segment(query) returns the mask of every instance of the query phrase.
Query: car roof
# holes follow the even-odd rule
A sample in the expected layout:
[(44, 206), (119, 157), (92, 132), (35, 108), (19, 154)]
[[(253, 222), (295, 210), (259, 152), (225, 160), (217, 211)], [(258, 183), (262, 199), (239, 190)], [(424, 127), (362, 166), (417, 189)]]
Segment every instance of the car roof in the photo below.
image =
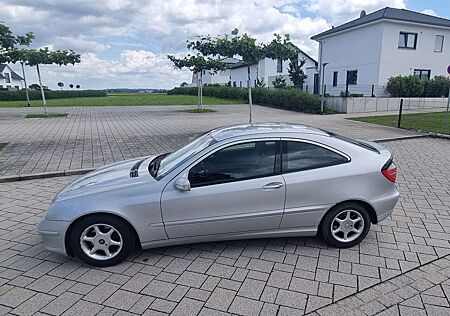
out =
[(225, 140), (230, 138), (255, 135), (256, 136), (269, 136), (275, 134), (279, 135), (285, 133), (312, 134), (324, 136), (330, 136), (326, 131), (306, 125), (289, 123), (257, 123), (251, 124), (236, 125), (214, 129), (215, 130), (210, 131), (210, 135), (217, 141)]

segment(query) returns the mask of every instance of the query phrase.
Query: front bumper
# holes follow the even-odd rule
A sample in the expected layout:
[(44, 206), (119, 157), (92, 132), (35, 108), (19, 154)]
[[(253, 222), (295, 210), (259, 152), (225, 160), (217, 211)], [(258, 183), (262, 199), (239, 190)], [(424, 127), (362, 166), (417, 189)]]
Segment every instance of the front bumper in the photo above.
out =
[(377, 215), (377, 223), (378, 223), (387, 218), (392, 212), (395, 206), (399, 199), (399, 192), (395, 186), (393, 189), (382, 196), (375, 199), (371, 201)]
[(42, 238), (45, 248), (50, 251), (59, 253), (64, 255), (68, 255), (66, 250), (65, 243), (65, 235), (68, 228), (71, 222), (63, 221), (59, 221), (49, 220), (45, 218), (38, 224), (38, 232)]

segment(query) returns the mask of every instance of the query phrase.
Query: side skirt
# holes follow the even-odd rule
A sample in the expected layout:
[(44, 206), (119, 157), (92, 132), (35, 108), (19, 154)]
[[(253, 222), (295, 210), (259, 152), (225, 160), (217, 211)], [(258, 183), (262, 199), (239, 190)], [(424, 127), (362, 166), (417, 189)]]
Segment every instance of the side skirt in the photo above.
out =
[(298, 237), (315, 236), (317, 233), (317, 227), (308, 227), (304, 228), (298, 229), (291, 228), (257, 232), (237, 233), (230, 234), (210, 235), (170, 239), (164, 240), (160, 240), (142, 243), (142, 248), (147, 249), (160, 247), (177, 245), (195, 243), (232, 240), (249, 239), (267, 238), (284, 237)]

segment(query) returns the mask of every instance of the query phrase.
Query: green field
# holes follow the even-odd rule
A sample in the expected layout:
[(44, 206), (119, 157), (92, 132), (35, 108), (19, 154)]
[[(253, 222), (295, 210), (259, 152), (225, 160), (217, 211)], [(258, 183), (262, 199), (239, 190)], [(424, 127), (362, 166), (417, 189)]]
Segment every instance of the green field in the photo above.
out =
[[(448, 129), (445, 128), (445, 122), (446, 112), (432, 112), (428, 113), (424, 113), (406, 114), (402, 115), (401, 124), (401, 128), (408, 129), (419, 130), (423, 131), (432, 132), (444, 134), (450, 134)], [(376, 116), (366, 117), (350, 118), (353, 120), (364, 122), (372, 123), (386, 126), (397, 127), (398, 115), (388, 115), (384, 116)]]
[[(75, 98), (53, 99), (47, 100), (47, 104), (54, 107), (59, 106), (114, 106), (137, 105), (193, 105), (197, 104), (197, 96), (187, 95), (174, 95), (142, 93), (125, 93), (121, 94), (110, 94), (105, 97), (91, 97)], [(242, 100), (222, 99), (214, 97), (207, 97), (203, 96), (203, 103), (206, 105), (241, 104)], [(26, 101), (0, 101), (0, 107), (21, 107), (26, 106)], [(30, 104), (34, 107), (42, 106), (42, 100), (33, 100)]]

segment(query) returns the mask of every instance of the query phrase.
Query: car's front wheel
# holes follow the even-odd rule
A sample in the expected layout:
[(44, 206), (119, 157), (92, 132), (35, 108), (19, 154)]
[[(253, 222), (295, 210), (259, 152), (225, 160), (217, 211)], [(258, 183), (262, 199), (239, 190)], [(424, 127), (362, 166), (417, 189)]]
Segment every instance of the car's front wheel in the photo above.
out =
[(121, 219), (113, 216), (102, 214), (96, 214), (83, 218), (75, 223), (70, 235), (70, 245), (75, 255), (83, 261), (93, 266), (104, 267), (114, 265), (119, 263), (128, 257), (134, 246), (134, 233), (128, 224)]
[(321, 227), (321, 232), (323, 237), (327, 243), (335, 247), (342, 248), (347, 248), (352, 247), (358, 244), (366, 237), (371, 225), (370, 216), (368, 210), (363, 206), (357, 203), (350, 202), (348, 203), (344, 203), (333, 208), (326, 214)]

